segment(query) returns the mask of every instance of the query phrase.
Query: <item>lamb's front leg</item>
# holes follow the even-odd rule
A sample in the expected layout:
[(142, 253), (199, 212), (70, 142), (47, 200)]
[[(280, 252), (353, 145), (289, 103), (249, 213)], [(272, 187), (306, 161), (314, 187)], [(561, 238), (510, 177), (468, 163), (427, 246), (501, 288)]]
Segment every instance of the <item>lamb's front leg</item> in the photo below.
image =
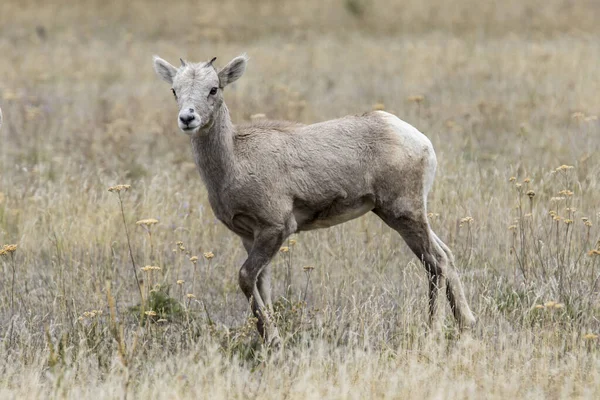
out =
[(244, 243), (247, 250), (249, 250), (247, 259), (241, 268), (239, 274), (239, 283), (242, 290), (248, 299), (255, 317), (258, 319), (257, 326), (259, 332), (267, 344), (278, 348), (282, 342), (279, 333), (271, 315), (270, 304), (265, 304), (265, 301), (270, 301), (270, 298), (263, 299), (257, 285), (259, 277), (267, 267), (269, 262), (278, 251), (286, 236), (284, 228), (272, 228), (264, 229), (257, 235), (251, 248)]
[[(257, 278), (257, 286), (261, 297), (267, 309), (272, 315), (273, 311), (273, 306), (271, 292), (271, 281), (270, 266), (266, 265), (259, 274)], [(248, 255), (249, 255), (254, 243), (254, 239), (243, 237), (242, 240), (245, 249)]]

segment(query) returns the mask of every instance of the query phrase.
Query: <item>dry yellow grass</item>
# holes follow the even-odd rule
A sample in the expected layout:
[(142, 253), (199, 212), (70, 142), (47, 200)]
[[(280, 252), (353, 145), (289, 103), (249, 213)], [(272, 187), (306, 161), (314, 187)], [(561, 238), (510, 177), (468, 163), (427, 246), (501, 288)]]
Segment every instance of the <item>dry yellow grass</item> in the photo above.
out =
[[(600, 398), (599, 318), (600, 236), (600, 152), (599, 5), (593, 1), (540, 0), (493, 2), (469, 0), (444, 1), (310, 0), (302, 2), (186, 1), (168, 7), (161, 2), (103, 0), (60, 6), (43, 1), (3, 1), (0, 5), (0, 104), (4, 117), (0, 137), (0, 319), (0, 398), (258, 398)], [(384, 107), (429, 135), (438, 153), (439, 169), (430, 201), (430, 219), (436, 231), (453, 249), (478, 325), (470, 337), (458, 338), (449, 315), (443, 337), (426, 336), (426, 275), (399, 237), (372, 215), (332, 229), (297, 235), (274, 260), (274, 290), (277, 298), (291, 289), (288, 298), (278, 300), (279, 322), (286, 341), (282, 354), (270, 355), (260, 347), (244, 296), (237, 288), (237, 271), (246, 254), (238, 240), (214, 219), (189, 152), (187, 138), (177, 132), (175, 104), (152, 70), (151, 55), (203, 61), (217, 55), (219, 65), (245, 50), (251, 58), (246, 75), (224, 94), (236, 122), (258, 115), (312, 122)], [(106, 189), (125, 183), (132, 187), (120, 193), (141, 287), (134, 278), (118, 198)], [(4, 251), (4, 245), (17, 244), (15, 251)]]

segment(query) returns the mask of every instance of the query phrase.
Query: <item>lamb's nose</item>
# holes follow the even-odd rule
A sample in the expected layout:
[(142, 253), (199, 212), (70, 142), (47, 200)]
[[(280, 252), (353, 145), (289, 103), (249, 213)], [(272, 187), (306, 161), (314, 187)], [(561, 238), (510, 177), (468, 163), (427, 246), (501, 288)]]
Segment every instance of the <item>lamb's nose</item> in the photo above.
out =
[(180, 114), (179, 118), (182, 123), (188, 125), (195, 119), (195, 117), (193, 113), (189, 113), (191, 114)]

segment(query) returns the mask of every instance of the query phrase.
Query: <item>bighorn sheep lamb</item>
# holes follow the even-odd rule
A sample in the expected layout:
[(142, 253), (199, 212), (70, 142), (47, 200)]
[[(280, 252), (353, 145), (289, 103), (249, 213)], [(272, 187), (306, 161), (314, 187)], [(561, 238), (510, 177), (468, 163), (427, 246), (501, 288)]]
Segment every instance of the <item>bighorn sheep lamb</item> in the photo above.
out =
[(161, 78), (170, 84), (179, 108), (178, 127), (190, 137), (195, 161), (207, 189), (209, 201), (216, 217), (241, 238), (248, 255), (239, 272), (239, 284), (258, 320), (257, 327), (266, 343), (278, 346), (281, 340), (272, 315), (269, 263), (288, 236), (296, 232), (333, 226), (358, 217), (372, 211), (400, 234), (425, 267), (429, 275), (429, 323), (434, 324), (440, 288), (447, 279), (446, 294), (455, 318), (462, 329), (472, 326), (475, 320), (467, 302), (451, 251), (433, 232), (428, 222), (426, 205), (428, 193), (433, 183), (436, 166), (436, 157), (430, 140), (415, 128), (390, 113), (378, 111), (307, 125), (290, 122), (258, 120), (248, 124), (234, 126), (223, 98), (223, 89), (240, 78), (245, 71), (248, 58), (244, 55), (235, 58), (219, 71), (212, 62), (190, 63), (182, 60), (179, 68), (158, 57), (154, 56), (154, 69)]

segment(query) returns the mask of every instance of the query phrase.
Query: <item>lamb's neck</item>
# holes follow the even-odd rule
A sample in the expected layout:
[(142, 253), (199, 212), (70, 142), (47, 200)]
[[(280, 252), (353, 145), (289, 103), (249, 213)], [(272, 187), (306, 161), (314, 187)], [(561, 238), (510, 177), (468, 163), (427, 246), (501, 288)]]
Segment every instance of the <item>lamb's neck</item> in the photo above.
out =
[(209, 191), (217, 190), (234, 172), (235, 167), (234, 144), (234, 127), (231, 121), (228, 109), (224, 103), (218, 113), (212, 126), (203, 132), (199, 132), (191, 138), (195, 161), (203, 180), (207, 186)]

